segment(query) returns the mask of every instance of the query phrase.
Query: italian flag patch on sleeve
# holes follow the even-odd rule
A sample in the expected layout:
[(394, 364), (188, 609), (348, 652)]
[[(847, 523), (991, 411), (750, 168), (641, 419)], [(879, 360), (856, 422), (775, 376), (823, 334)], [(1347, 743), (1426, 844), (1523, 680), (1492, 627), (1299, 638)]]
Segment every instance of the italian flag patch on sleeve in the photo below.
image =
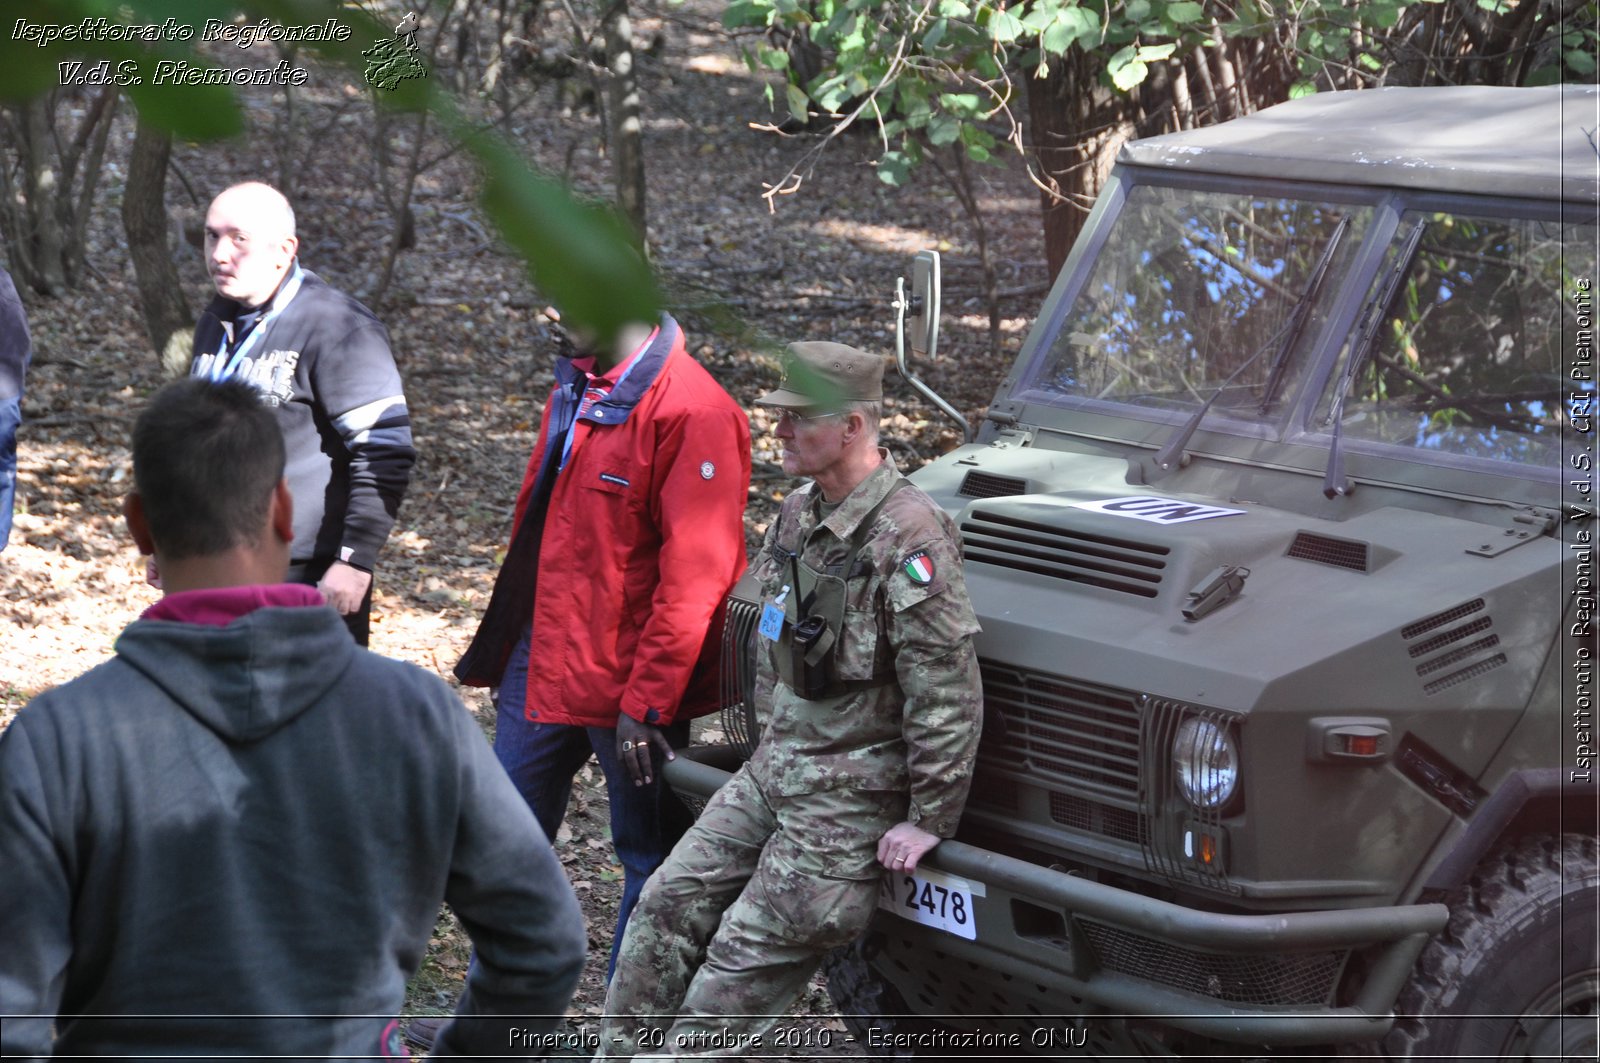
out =
[(904, 570), (915, 583), (925, 585), (931, 582), (935, 574), (935, 568), (932, 560), (925, 551), (917, 551), (906, 558), (903, 563)]

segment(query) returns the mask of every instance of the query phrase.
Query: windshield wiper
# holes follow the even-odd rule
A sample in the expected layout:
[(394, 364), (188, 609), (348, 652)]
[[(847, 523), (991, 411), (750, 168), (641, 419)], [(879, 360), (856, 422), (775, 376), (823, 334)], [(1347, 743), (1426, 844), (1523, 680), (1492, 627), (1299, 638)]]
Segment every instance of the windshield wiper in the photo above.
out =
[(1376, 342), (1382, 324), (1403, 280), (1410, 272), (1427, 225), (1426, 219), (1419, 219), (1407, 235), (1395, 260), (1382, 280), (1372, 299), (1367, 303), (1330, 408), (1329, 418), (1333, 424), (1329, 458), (1324, 477), (1323, 493), (1329, 499), (1350, 494), (1353, 486), (1345, 475), (1342, 454), (1342, 424), (1345, 398)]
[(1289, 357), (1309, 317), (1309, 312), (1317, 297), (1332, 258), (1349, 225), (1350, 219), (1346, 216), (1340, 220), (1319, 257), (1305, 286), (1280, 327), (1223, 381), (1157, 454), (1154, 464), (1164, 472), (1183, 464), (1187, 445), (1214, 403), (1243, 371), (1252, 365), (1269, 350), (1277, 351), (1261, 408), (1264, 412), (1278, 388)]
[(1292, 352), (1310, 316), (1310, 312), (1318, 297), (1333, 257), (1350, 224), (1350, 216), (1341, 219), (1329, 239), (1329, 243), (1314, 268), (1306, 288), (1292, 309), (1286, 334), (1274, 360), (1259, 409), (1264, 414), (1275, 400)]

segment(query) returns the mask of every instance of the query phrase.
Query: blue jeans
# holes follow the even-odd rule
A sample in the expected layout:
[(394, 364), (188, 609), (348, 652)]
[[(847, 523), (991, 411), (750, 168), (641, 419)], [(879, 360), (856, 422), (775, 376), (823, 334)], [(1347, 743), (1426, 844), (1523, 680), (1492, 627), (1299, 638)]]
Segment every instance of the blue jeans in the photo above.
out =
[(16, 470), (16, 436), (20, 421), (20, 396), (0, 400), (0, 551), (7, 545), (12, 523)]
[[(617, 759), (615, 728), (540, 723), (526, 719), (525, 708), (531, 632), (524, 631), (507, 665), (497, 697), (496, 755), (552, 843), (564, 817), (576, 772), (595, 754), (606, 782), (613, 844), (624, 873), (624, 887), (607, 970), (609, 980), (626, 924), (645, 883), (689, 826), (691, 815), (662, 780), (657, 756), (653, 752), (653, 782), (637, 787)], [(687, 721), (661, 729), (675, 749), (687, 745), (689, 726)]]

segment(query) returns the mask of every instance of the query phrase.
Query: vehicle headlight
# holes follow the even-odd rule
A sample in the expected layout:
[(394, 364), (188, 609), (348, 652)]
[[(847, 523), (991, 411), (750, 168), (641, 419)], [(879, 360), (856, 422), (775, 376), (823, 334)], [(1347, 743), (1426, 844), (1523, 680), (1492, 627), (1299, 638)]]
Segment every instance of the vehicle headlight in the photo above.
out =
[(1186, 801), (1198, 809), (1213, 810), (1225, 804), (1234, 793), (1239, 776), (1239, 758), (1237, 746), (1227, 727), (1203, 718), (1191, 717), (1179, 726), (1174, 736), (1172, 750), (1174, 772), (1180, 792)]

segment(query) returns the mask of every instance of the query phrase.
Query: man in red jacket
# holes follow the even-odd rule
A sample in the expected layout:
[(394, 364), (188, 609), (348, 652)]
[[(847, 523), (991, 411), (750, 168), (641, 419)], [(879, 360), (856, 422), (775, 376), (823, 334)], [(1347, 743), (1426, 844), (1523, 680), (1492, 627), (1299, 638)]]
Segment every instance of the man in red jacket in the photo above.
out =
[(658, 324), (626, 326), (611, 345), (576, 358), (562, 357), (517, 503), (512, 541), (480, 628), (454, 673), (465, 685), (498, 686), (496, 752), (546, 832), (553, 839), (565, 813), (574, 775), (594, 753), (606, 779), (614, 847), (625, 873), (612, 956), (642, 886), (689, 824), (689, 816), (661, 781), (659, 765), (688, 741), (688, 720), (716, 708), (716, 647), (707, 636), (724, 597), (745, 568), (743, 516), (751, 475), (748, 416), (687, 352), (679, 324), (665, 315)]

